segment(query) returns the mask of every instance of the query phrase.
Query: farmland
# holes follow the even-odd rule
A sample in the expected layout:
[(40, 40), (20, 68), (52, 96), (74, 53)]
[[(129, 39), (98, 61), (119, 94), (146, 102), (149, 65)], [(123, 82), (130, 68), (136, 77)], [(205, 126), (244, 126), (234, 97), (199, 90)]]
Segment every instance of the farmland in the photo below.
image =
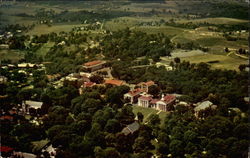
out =
[[(57, 3), (53, 2), (28, 2), (26, 3), (18, 2), (14, 5), (10, 2), (6, 2), (9, 7), (1, 6), (1, 21), (0, 26), (3, 26), (7, 24), (34, 25), (32, 29), (24, 33), (26, 35), (39, 35), (52, 33), (69, 32), (74, 28), (86, 27), (90, 24), (84, 23), (84, 20), (92, 17), (97, 19), (97, 21), (101, 23), (102, 27), (96, 30), (85, 31), (85, 33), (93, 34), (94, 37), (104, 30), (115, 31), (127, 28), (132, 30), (145, 32), (149, 34), (155, 34), (162, 33), (168, 36), (174, 44), (192, 42), (203, 47), (207, 47), (209, 51), (204, 55), (181, 58), (181, 59), (196, 63), (200, 61), (207, 62), (211, 60), (218, 60), (219, 62), (211, 66), (214, 68), (219, 68), (237, 70), (239, 64), (247, 63), (246, 59), (229, 56), (223, 51), (226, 47), (235, 52), (238, 48), (248, 49), (248, 32), (237, 32), (237, 30), (230, 32), (231, 36), (238, 39), (235, 41), (228, 41), (224, 36), (225, 33), (218, 31), (211, 30), (210, 28), (217, 29), (224, 25), (231, 27), (246, 25), (248, 21), (245, 19), (239, 19), (232, 17), (201, 17), (191, 12), (190, 8), (192, 8), (191, 4), (186, 2), (181, 3), (173, 1), (169, 1), (164, 3), (148, 3), (144, 4), (131, 2), (103, 2), (99, 1), (94, 3), (88, 2)], [(198, 7), (192, 12), (209, 12), (213, 7), (212, 3), (207, 2), (208, 8), (200, 8), (204, 3), (194, 2), (192, 4)], [(53, 15), (54, 16), (44, 17), (48, 23), (41, 23), (41, 20), (38, 20), (37, 15), (43, 9), (46, 11), (52, 11)], [(51, 43), (48, 43), (38, 50), (37, 54), (44, 56), (52, 46)], [(5, 57), (11, 56), (13, 51), (9, 51), (7, 55), (5, 50), (0, 50), (0, 54)], [(190, 24), (194, 25), (196, 28), (189, 28)], [(16, 56), (16, 60), (21, 56)], [(61, 23), (58, 19), (62, 19)]]

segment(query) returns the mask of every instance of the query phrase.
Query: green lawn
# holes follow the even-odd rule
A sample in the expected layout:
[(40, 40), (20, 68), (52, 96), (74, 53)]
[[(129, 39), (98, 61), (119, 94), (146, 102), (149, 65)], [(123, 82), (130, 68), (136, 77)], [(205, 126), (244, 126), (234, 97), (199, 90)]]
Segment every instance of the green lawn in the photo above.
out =
[(151, 108), (146, 108), (138, 106), (132, 106), (134, 114), (136, 115), (139, 111), (140, 112), (143, 114), (144, 118), (143, 122), (144, 121), (145, 122), (150, 115), (153, 114), (157, 114), (157, 112), (159, 115), (160, 120), (161, 118), (161, 124), (165, 123), (164, 122), (164, 120), (166, 116), (168, 113), (166, 112), (161, 111), (159, 114), (158, 112), (160, 111)]

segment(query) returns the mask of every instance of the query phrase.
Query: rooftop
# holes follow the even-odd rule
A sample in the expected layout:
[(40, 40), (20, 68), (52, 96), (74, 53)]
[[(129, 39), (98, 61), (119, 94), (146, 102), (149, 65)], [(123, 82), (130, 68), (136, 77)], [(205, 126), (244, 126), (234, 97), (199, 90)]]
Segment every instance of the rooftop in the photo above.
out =
[(140, 126), (138, 122), (134, 122), (134, 123), (127, 125), (127, 127), (126, 127), (122, 130), (122, 134), (123, 132), (126, 136), (127, 135), (131, 133), (132, 134), (139, 129)]
[(172, 95), (168, 95), (163, 98), (166, 103), (172, 102), (172, 101), (176, 99), (176, 97)]
[(205, 110), (205, 109), (210, 107), (214, 104), (213, 103), (209, 101), (205, 101), (197, 105), (194, 109), (194, 111), (196, 111)]
[(136, 88), (138, 89), (135, 89), (131, 91), (128, 92), (128, 94), (132, 95), (130, 96), (135, 96), (140, 94), (142, 91), (140, 88)]
[(91, 61), (91, 62), (84, 63), (84, 66), (92, 66), (104, 63), (104, 61), (96, 60), (95, 61)]
[(141, 82), (137, 85), (145, 85), (150, 86), (155, 84), (155, 82), (153, 81), (150, 81), (146, 82)]
[(137, 99), (149, 101), (153, 99), (152, 98), (151, 96), (142, 96)]
[(41, 108), (43, 103), (43, 102), (32, 101), (28, 100), (29, 101), (25, 101), (25, 105), (26, 104), (35, 109)]
[(109, 84), (113, 85), (120, 86), (124, 84), (124, 81), (112, 79), (111, 80), (107, 80), (106, 79), (105, 84)]

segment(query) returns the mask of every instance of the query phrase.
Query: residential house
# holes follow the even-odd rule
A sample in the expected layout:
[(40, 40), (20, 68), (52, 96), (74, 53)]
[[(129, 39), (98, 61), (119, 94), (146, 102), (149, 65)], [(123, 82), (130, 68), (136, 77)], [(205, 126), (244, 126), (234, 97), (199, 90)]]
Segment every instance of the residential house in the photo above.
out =
[(4, 115), (0, 117), (0, 120), (6, 120), (13, 121), (14, 117), (13, 119), (13, 116), (8, 115)]
[(109, 80), (105, 80), (105, 84), (108, 85), (121, 86), (125, 84), (125, 82), (120, 80), (111, 79)]
[(0, 49), (9, 49), (9, 45), (7, 44), (0, 44)]
[(51, 158), (55, 158), (57, 150), (57, 148), (52, 147), (51, 143), (50, 145), (45, 145), (47, 146), (43, 147), (42, 152), (46, 152), (45, 151), (49, 153), (50, 157)]
[(209, 101), (203, 101), (205, 102), (197, 103), (197, 105), (194, 109), (195, 114), (196, 118), (197, 116), (198, 118), (201, 113), (202, 112), (206, 110), (213, 110), (217, 108), (218, 107), (211, 102)]
[(0, 76), (0, 84), (3, 84), (7, 82), (7, 77), (3, 76)]
[(121, 132), (125, 135), (127, 136), (127, 135), (135, 133), (138, 129), (139, 131), (140, 126), (138, 122), (134, 122), (134, 123), (128, 125), (124, 128), (123, 129)]
[(0, 149), (0, 154), (1, 152), (0, 157), (10, 157), (12, 154), (14, 150), (13, 148), (6, 146), (2, 146), (1, 144)]
[(144, 95), (138, 98), (138, 106), (145, 107), (145, 108), (149, 108), (150, 107), (150, 103), (152, 99), (153, 99), (151, 95)]
[(165, 97), (163, 94), (161, 100), (156, 101), (156, 109), (158, 110), (167, 111), (171, 110), (171, 106), (175, 103), (176, 99), (177, 98), (173, 95), (166, 95)]
[(19, 157), (28, 158), (37, 158), (37, 156), (35, 154), (22, 152), (18, 152), (14, 151), (13, 154), (15, 157)]
[(145, 92), (148, 92), (149, 87), (153, 85), (156, 85), (154, 81), (150, 81), (146, 82), (142, 82), (137, 85)]
[(173, 67), (169, 65), (161, 63), (162, 62), (157, 62), (156, 65), (157, 67), (164, 66), (167, 71), (172, 71), (173, 69)]
[(83, 69), (84, 67), (87, 71), (91, 72), (99, 70), (105, 67), (106, 66), (106, 62), (104, 61), (97, 60), (95, 61), (88, 62), (83, 64)]
[(20, 68), (33, 68), (37, 66), (36, 64), (26, 63), (20, 63), (22, 64), (18, 64), (17, 67)]
[(79, 93), (80, 95), (83, 94), (84, 88), (89, 88), (94, 86), (95, 85), (97, 84), (93, 82), (84, 82), (84, 85), (83, 83), (79, 89)]
[(59, 74), (54, 74), (52, 75), (46, 75), (49, 82), (50, 80), (50, 82), (60, 79), (61, 75)]
[(23, 110), (24, 112), (29, 114), (31, 109), (34, 109), (36, 112), (37, 113), (40, 108), (41, 110), (41, 108), (43, 104), (43, 102), (34, 101), (28, 100), (26, 101), (24, 101), (22, 105)]
[(129, 100), (129, 103), (132, 104), (137, 102), (139, 97), (140, 97), (140, 95), (142, 92), (143, 91), (139, 88), (132, 90), (125, 94), (124, 93), (124, 98), (125, 100)]

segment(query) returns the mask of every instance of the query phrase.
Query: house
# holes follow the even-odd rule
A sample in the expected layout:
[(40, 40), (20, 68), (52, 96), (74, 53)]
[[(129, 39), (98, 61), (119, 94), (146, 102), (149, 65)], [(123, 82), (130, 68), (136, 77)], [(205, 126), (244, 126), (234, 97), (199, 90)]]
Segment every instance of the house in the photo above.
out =
[(32, 68), (36, 67), (36, 64), (26, 63), (20, 63), (22, 64), (18, 64), (17, 67), (20, 68)]
[(161, 63), (162, 62), (157, 62), (156, 65), (158, 69), (160, 66), (164, 66), (167, 71), (172, 71), (173, 69), (173, 67), (169, 65)]
[(151, 108), (155, 108), (156, 109), (157, 108), (156, 103), (161, 99), (152, 99), (150, 102), (150, 104)]
[(148, 88), (153, 85), (157, 85), (153, 82), (155, 81), (150, 81), (146, 82), (142, 82), (137, 85), (145, 92), (148, 92)]
[(149, 108), (150, 107), (150, 103), (152, 99), (153, 99), (151, 95), (144, 95), (138, 98), (138, 106), (145, 107), (145, 108)]
[(9, 45), (7, 44), (0, 44), (0, 49), (9, 49)]
[(19, 157), (28, 158), (36, 158), (37, 156), (35, 154), (22, 152), (18, 152), (14, 151), (13, 154), (15, 157)]
[(199, 117), (200, 112), (210, 109), (215, 109), (218, 107), (215, 105), (213, 105), (213, 103), (209, 101), (203, 101), (205, 102), (197, 103), (197, 105), (194, 109), (195, 115), (197, 117)]
[(111, 79), (109, 80), (105, 80), (105, 84), (108, 85), (110, 85), (121, 86), (125, 84), (125, 82), (120, 80)]
[(124, 93), (124, 98), (125, 100), (129, 100), (129, 103), (132, 104), (137, 102), (139, 97), (140, 97), (140, 95), (142, 92), (143, 91), (139, 88), (137, 89), (132, 90), (125, 94)]
[(13, 152), (14, 149), (10, 147), (6, 146), (2, 146), (1, 144), (0, 149), (0, 154), (1, 152), (0, 156), (3, 157), (1, 156), (6, 157), (10, 157)]
[(59, 79), (61, 76), (60, 74), (54, 74), (52, 75), (46, 75), (46, 76), (49, 82), (50, 81), (51, 82)]
[(88, 62), (83, 64), (83, 69), (84, 67), (87, 71), (91, 72), (99, 70), (105, 67), (106, 66), (106, 62), (104, 61), (97, 60), (95, 61)]
[(5, 84), (7, 82), (7, 78), (4, 76), (0, 76), (0, 84)]
[(162, 98), (158, 101), (156, 103), (156, 109), (158, 110), (167, 111), (171, 110), (171, 105), (173, 105), (175, 103), (176, 99), (177, 98), (173, 95), (168, 95), (166, 96), (162, 95)]
[(35, 109), (36, 113), (37, 113), (40, 108), (41, 110), (41, 108), (43, 104), (43, 102), (34, 101), (28, 100), (26, 101), (24, 101), (22, 105), (23, 111), (29, 114), (31, 109)]
[(45, 145), (47, 146), (43, 147), (42, 152), (46, 152), (45, 151), (49, 153), (50, 157), (50, 158), (54, 158), (56, 154), (57, 150), (57, 148), (52, 147), (51, 143), (50, 145)]
[(134, 122), (134, 123), (128, 125), (124, 128), (123, 129), (121, 132), (125, 135), (128, 136), (126, 135), (132, 134), (138, 130), (139, 130), (140, 126), (138, 122)]
[(1, 116), (0, 119), (1, 120), (6, 120), (13, 121), (14, 117), (13, 119), (13, 116), (7, 115), (3, 115), (5, 116)]

